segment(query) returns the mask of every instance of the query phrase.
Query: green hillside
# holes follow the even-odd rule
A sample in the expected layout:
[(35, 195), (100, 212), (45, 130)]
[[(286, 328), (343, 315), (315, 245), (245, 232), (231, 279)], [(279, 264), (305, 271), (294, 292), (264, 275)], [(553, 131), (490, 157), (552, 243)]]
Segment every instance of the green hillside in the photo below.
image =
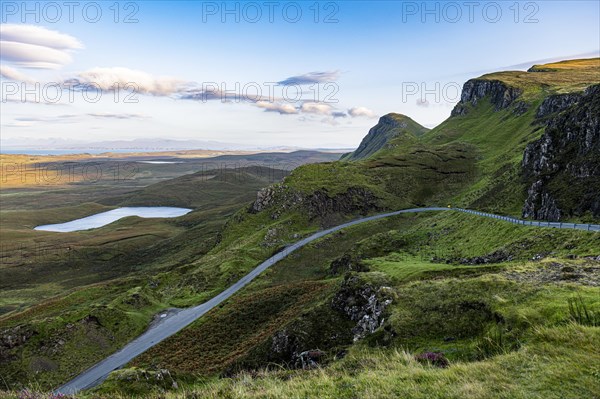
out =
[[(79, 396), (93, 398), (147, 397), (154, 398), (256, 398), (260, 397), (379, 398), (548, 398), (600, 396), (597, 341), (600, 333), (600, 237), (592, 232), (532, 228), (450, 211), (399, 216), (354, 226), (313, 242), (268, 270), (238, 294), (185, 329), (149, 350), (94, 390)], [(281, 181), (266, 187), (262, 178), (245, 179), (249, 186), (261, 189), (250, 199), (247, 190), (228, 203), (235, 187), (220, 184), (209, 190), (218, 194), (210, 206), (195, 180), (207, 175), (186, 176), (107, 200), (106, 205), (143, 203), (151, 199), (161, 204), (236, 208), (231, 216), (203, 221), (219, 224), (217, 237), (197, 252), (195, 244), (207, 236), (189, 234), (203, 224), (177, 222), (184, 231), (168, 240), (161, 251), (141, 258), (140, 265), (156, 265), (144, 273), (82, 288), (21, 312), (0, 317), (0, 372), (14, 393), (28, 385), (44, 390), (57, 386), (143, 331), (156, 313), (168, 308), (192, 306), (210, 299), (273, 254), (317, 230), (363, 215), (405, 208), (447, 204), (503, 214), (541, 219), (600, 221), (596, 187), (600, 171), (598, 166), (600, 58), (536, 66), (528, 72), (501, 72), (468, 81), (452, 116), (429, 132), (402, 114), (384, 115), (357, 150), (340, 161), (299, 166)], [(573, 190), (564, 190), (565, 180)]]

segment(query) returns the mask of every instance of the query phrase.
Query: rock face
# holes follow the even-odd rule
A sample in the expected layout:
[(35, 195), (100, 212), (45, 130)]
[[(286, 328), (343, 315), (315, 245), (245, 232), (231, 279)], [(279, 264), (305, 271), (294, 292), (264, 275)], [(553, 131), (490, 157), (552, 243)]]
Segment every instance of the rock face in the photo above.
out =
[(300, 193), (292, 192), (285, 184), (274, 184), (258, 191), (256, 199), (248, 211), (250, 213), (256, 213), (264, 211), (273, 207), (271, 215), (272, 219), (278, 219), (281, 213), (288, 209), (292, 208), (298, 205), (304, 200)]
[(378, 198), (370, 191), (361, 187), (351, 187), (344, 193), (339, 193), (332, 196), (325, 190), (318, 190), (308, 195), (294, 192), (284, 185), (273, 185), (260, 190), (257, 194), (257, 198), (248, 211), (251, 213), (256, 213), (268, 210), (272, 212), (271, 217), (276, 220), (282, 212), (299, 206), (303, 207), (311, 219), (318, 218), (324, 218), (329, 215), (338, 213), (347, 214), (358, 213), (365, 214), (371, 211), (376, 211), (381, 209), (377, 206)]
[(309, 218), (322, 218), (330, 214), (337, 213), (351, 214), (357, 212), (362, 214), (366, 214), (370, 211), (380, 209), (377, 205), (377, 197), (367, 189), (360, 187), (351, 187), (345, 193), (337, 194), (333, 196), (329, 196), (325, 191), (321, 190), (316, 191), (306, 198), (304, 202), (308, 210)]
[(285, 355), (287, 365), (291, 368), (302, 369), (309, 369), (317, 367), (326, 357), (326, 352), (316, 349), (307, 350), (301, 351), (302, 344), (303, 344), (299, 338), (286, 330), (283, 330), (276, 333), (272, 338), (271, 352), (274, 354)]
[(383, 325), (387, 307), (391, 304), (394, 298), (394, 292), (388, 285), (387, 277), (380, 273), (349, 273), (345, 278), (331, 300), (305, 312), (299, 317), (274, 333), (266, 342), (255, 348), (253, 353), (225, 374), (229, 375), (240, 369), (254, 369), (262, 367), (267, 363), (277, 363), (295, 369), (306, 369), (316, 367), (336, 358), (342, 357), (346, 348), (354, 342), (359, 340), (374, 332)]
[(536, 113), (536, 118), (543, 118), (549, 115), (554, 113), (563, 111), (576, 103), (581, 100), (582, 96), (580, 93), (569, 93), (567, 94), (563, 94), (550, 96), (545, 99), (539, 107)]
[[(489, 96), (491, 102), (494, 106), (496, 111), (507, 108), (523, 93), (520, 89), (506, 85), (505, 83), (498, 80), (475, 79), (471, 79), (464, 84), (460, 102), (456, 105), (451, 114), (453, 116), (468, 114), (468, 105), (476, 106), (480, 100), (487, 96)], [(522, 106), (518, 107), (519, 112), (522, 112)]]
[(391, 288), (387, 286), (376, 284), (363, 280), (362, 276), (357, 274), (349, 274), (346, 277), (340, 289), (333, 299), (332, 304), (333, 308), (343, 313), (353, 321), (357, 323), (352, 330), (355, 342), (372, 333), (382, 325), (384, 321), (385, 310), (393, 301), (393, 292)]
[(269, 186), (258, 191), (257, 193), (257, 197), (251, 208), (251, 213), (257, 213), (263, 210), (273, 203), (275, 196), (275, 189), (273, 186)]
[(545, 189), (543, 180), (536, 180), (528, 190), (528, 196), (525, 202), (522, 213), (523, 217), (528, 218), (532, 218), (538, 220), (559, 221), (561, 218), (561, 212), (557, 205), (556, 201)]
[(546, 126), (543, 136), (526, 147), (522, 163), (522, 173), (528, 186), (527, 197), (522, 211), (523, 217), (541, 220), (559, 221), (566, 216), (580, 216), (590, 212), (595, 218), (600, 216), (600, 85), (594, 85), (585, 90), (584, 94), (566, 94), (547, 97), (537, 110), (538, 122)]

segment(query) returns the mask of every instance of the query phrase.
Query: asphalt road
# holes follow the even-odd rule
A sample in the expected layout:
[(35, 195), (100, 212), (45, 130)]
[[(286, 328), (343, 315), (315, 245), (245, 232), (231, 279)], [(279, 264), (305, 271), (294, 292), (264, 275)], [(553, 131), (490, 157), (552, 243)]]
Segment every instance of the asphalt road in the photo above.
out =
[(210, 300), (193, 308), (185, 309), (166, 318), (157, 323), (140, 336), (129, 343), (117, 352), (101, 361), (72, 380), (57, 389), (55, 393), (72, 394), (93, 387), (106, 379), (109, 373), (124, 366), (136, 357), (155, 345), (184, 328), (226, 300), (248, 284), (265, 270), (287, 256), (294, 251), (317, 239), (347, 227), (366, 222), (406, 213), (415, 213), (431, 211), (445, 211), (452, 210), (497, 219), (516, 224), (537, 227), (546, 227), (595, 231), (600, 231), (600, 225), (564, 223), (532, 222), (476, 211), (454, 208), (447, 208), (431, 207), (429, 208), (414, 208), (367, 217), (342, 224), (313, 234), (291, 245), (262, 263), (234, 284)]

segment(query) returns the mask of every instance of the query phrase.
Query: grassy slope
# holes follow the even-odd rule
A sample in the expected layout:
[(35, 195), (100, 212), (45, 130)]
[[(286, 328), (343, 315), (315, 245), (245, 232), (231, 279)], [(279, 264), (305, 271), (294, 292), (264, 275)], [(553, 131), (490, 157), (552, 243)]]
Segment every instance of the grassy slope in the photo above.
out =
[[(300, 250), (296, 257), (274, 267), (244, 291), (207, 317), (148, 352), (134, 362), (134, 366), (151, 369), (168, 368), (185, 389), (172, 397), (185, 397), (183, 391), (194, 391), (198, 397), (357, 397), (405, 397), (419, 397), (421, 391), (439, 397), (521, 397), (535, 397), (551, 390), (556, 397), (595, 392), (590, 369), (600, 355), (591, 343), (598, 337), (598, 329), (569, 323), (568, 299), (580, 295), (592, 312), (600, 312), (598, 288), (582, 286), (567, 279), (550, 284), (515, 280), (511, 273), (522, 275), (544, 269), (550, 265), (599, 267), (588, 261), (564, 259), (567, 254), (590, 255), (600, 250), (599, 238), (593, 233), (539, 230), (453, 214), (408, 216), (353, 227)], [(328, 273), (329, 262), (346, 253), (358, 254), (375, 271), (389, 274), (397, 294), (386, 327), (351, 349), (347, 358), (320, 371), (310, 372), (287, 371), (240, 375), (232, 380), (213, 380), (209, 378), (237, 363), (254, 364), (257, 354), (252, 348), (261, 347), (261, 342), (269, 343), (274, 332), (322, 305), (324, 292), (316, 287), (337, 287), (341, 279)], [(150, 396), (153, 384), (128, 382), (122, 379), (131, 371), (119, 372), (92, 397), (114, 397), (116, 390)], [(480, 256), (504, 249), (515, 256), (512, 262), (498, 264), (473, 266), (432, 262), (432, 257), (447, 258)], [(443, 351), (453, 364), (449, 370), (440, 370), (416, 364), (411, 355), (425, 351)], [(498, 328), (503, 330), (505, 344), (482, 351), (482, 341), (493, 339)], [(544, 388), (535, 380), (519, 376), (525, 366), (529, 375), (544, 380), (553, 388)], [(468, 373), (474, 391), (464, 391), (458, 381)], [(552, 252), (552, 258), (538, 263), (529, 261), (534, 254)], [(495, 383), (519, 379), (506, 393)], [(577, 375), (575, 383), (561, 384), (566, 374)], [(389, 329), (396, 332), (393, 338), (384, 336)], [(291, 303), (301, 307), (303, 312), (295, 311)], [(464, 303), (481, 305), (466, 309)], [(502, 322), (498, 324), (494, 315), (500, 315)], [(468, 235), (470, 240), (459, 240)]]
[[(433, 256), (449, 259), (468, 256), (481, 256), (506, 247), (516, 254), (517, 261), (500, 266), (518, 269), (543, 266), (527, 264), (526, 259), (538, 253), (557, 251), (552, 255), (560, 259), (571, 252), (581, 255), (597, 254), (600, 245), (596, 236), (589, 233), (530, 229), (489, 220), (446, 214), (392, 220), (397, 226), (382, 222), (355, 227), (325, 245), (312, 245), (268, 272), (247, 289), (248, 295), (234, 298), (214, 315), (233, 323), (239, 319), (226, 314), (244, 309), (240, 298), (270, 297), (286, 289), (274, 290), (277, 285), (292, 287), (300, 281), (339, 284), (339, 277), (329, 277), (327, 270), (330, 262), (350, 250), (356, 241), (372, 236), (382, 248), (366, 255), (364, 260), (373, 270), (390, 274), (394, 286), (411, 299), (408, 309), (416, 302), (435, 304), (435, 293), (447, 283), (458, 281), (458, 288), (470, 302), (484, 293), (496, 293), (501, 300), (506, 294), (514, 295), (504, 311), (529, 314), (536, 303), (523, 302), (523, 293), (531, 293), (531, 284), (509, 282), (497, 285), (499, 292), (490, 289), (507, 279), (496, 268), (463, 266), (430, 261)], [(424, 136), (419, 144), (402, 144), (367, 161), (356, 163), (332, 163), (304, 166), (294, 171), (285, 183), (285, 190), (309, 195), (316, 190), (323, 190), (329, 195), (342, 194), (352, 187), (365, 187), (376, 195), (380, 209), (391, 209), (450, 201), (457, 204), (481, 203), (483, 208), (511, 213), (519, 202), (509, 195), (509, 201), (492, 206), (495, 202), (481, 200), (496, 178), (512, 180), (497, 173), (518, 162), (518, 149), (525, 137), (534, 137), (528, 127), (529, 114), (500, 128), (508, 111), (495, 112), (484, 102), (465, 117), (453, 118)], [(253, 215), (241, 210), (229, 222), (218, 245), (205, 256), (174, 271), (156, 276), (157, 287), (147, 281), (134, 282), (143, 297), (152, 298), (148, 302), (170, 307), (196, 304), (210, 297), (284, 245), (317, 228), (321, 221), (309, 219), (303, 210), (275, 204), (284, 211), (274, 221), (269, 210)], [(328, 380), (327, 373), (339, 381), (346, 379), (343, 362), (316, 376), (302, 375), (285, 387), (276, 375), (243, 384), (248, 390), (239, 386), (235, 380), (202, 387), (200, 395), (220, 392), (225, 396), (248, 395), (296, 396), (322, 385), (324, 394), (334, 398), (341, 386)], [(201, 362), (194, 372), (208, 375), (237, 361), (258, 356), (249, 349), (258, 341), (237, 340), (238, 335), (243, 338), (252, 329), (252, 337), (267, 338), (274, 328), (295, 319), (297, 313), (278, 318), (289, 309), (284, 306), (260, 321), (256, 330), (251, 322), (232, 328), (233, 333), (218, 337), (226, 348), (242, 348), (240, 353), (214, 351), (212, 369)], [(588, 301), (598, 292), (574, 285), (565, 289), (537, 288), (552, 293), (539, 300), (555, 323), (545, 328), (558, 329), (569, 319), (566, 313), (566, 297), (579, 291)], [(206, 327), (213, 320), (206, 318), (165, 343), (166, 348), (192, 348), (199, 358), (203, 356), (197, 338), (211, 336)], [(460, 339), (455, 343), (455, 362), (466, 362), (476, 355), (476, 341), (485, 338), (490, 320), (483, 318), (475, 334)], [(387, 394), (398, 388), (390, 381), (382, 381), (378, 388), (366, 382), (373, 373), (368, 368), (349, 370), (350, 374), (364, 373), (365, 387), (348, 387), (347, 392), (357, 389), (368, 397)], [(185, 373), (186, 352), (170, 353), (159, 348), (156, 357), (174, 369)], [(436, 335), (423, 342), (405, 335), (397, 344), (416, 350), (438, 347), (443, 336)], [(561, 338), (562, 352), (572, 350), (584, 367), (594, 359), (580, 355), (589, 349), (580, 342)], [(422, 369), (409, 362), (407, 370), (391, 368), (400, 374), (416, 372), (414, 381), (429, 380), (435, 388), (447, 380), (435, 377), (436, 370), (426, 371), (428, 377), (419, 377)], [(424, 326), (419, 320), (423, 313), (389, 320), (399, 326), (410, 326), (418, 337)], [(389, 232), (393, 236), (402, 236), (407, 248), (386, 248), (386, 238), (376, 235)], [(305, 297), (307, 309), (316, 309), (323, 304), (320, 296)], [(371, 368), (387, 367), (386, 355), (375, 352), (376, 358)], [(486, 305), (502, 312), (503, 302), (486, 295)], [(467, 363), (458, 366), (465, 372), (476, 369), (480, 363)], [(537, 323), (524, 329), (528, 337), (534, 337)], [(484, 373), (476, 374), (473, 384), (483, 385)], [(590, 338), (597, 331), (574, 326)], [(490, 129), (503, 137), (477, 134)], [(509, 368), (515, 368), (521, 360), (515, 357)], [(148, 358), (141, 358), (139, 365), (149, 366)], [(452, 321), (464, 322), (458, 315), (447, 323), (452, 327)], [(489, 384), (481, 387), (483, 394), (493, 387)], [(393, 231), (403, 226), (407, 227), (408, 233)], [(59, 381), (60, 372), (47, 381)], [(440, 318), (431, 312), (431, 323)], [(110, 381), (106, 387), (109, 391), (115, 387)], [(153, 308), (146, 303), (140, 311)], [(597, 300), (589, 305), (598, 310)], [(541, 361), (537, 373), (544, 373)], [(555, 363), (561, 367), (564, 356)], [(518, 136), (514, 141), (509, 131)], [(273, 308), (264, 305), (267, 313)], [(345, 213), (342, 219), (353, 216)]]
[[(535, 254), (554, 251), (553, 256), (561, 258), (568, 254), (589, 255), (600, 248), (596, 235), (591, 233), (533, 229), (472, 217), (462, 218), (458, 213), (391, 218), (391, 220), (354, 227), (302, 249), (296, 256), (277, 265), (262, 276), (241, 295), (235, 297), (221, 308), (142, 357), (135, 363), (142, 366), (167, 367), (182, 376), (181, 384), (197, 390), (200, 397), (255, 395), (254, 387), (275, 397), (287, 397), (312, 392), (313, 387), (321, 387), (323, 394), (335, 397), (344, 386), (338, 383), (365, 374), (365, 379), (378, 375), (378, 386), (355, 384), (347, 392), (363, 392), (383, 397), (396, 389), (408, 390), (411, 385), (398, 387), (389, 379), (393, 375), (405, 375), (408, 381), (426, 372), (433, 387), (447, 382), (447, 377), (458, 378), (451, 373), (424, 368), (411, 361), (395, 366), (386, 377), (378, 371), (389, 366), (389, 359), (394, 359), (394, 352), (355, 348), (350, 358), (358, 357), (353, 364), (346, 360), (321, 373), (300, 374), (284, 387), (276, 374), (249, 381), (240, 387), (237, 379), (198, 386), (186, 374), (191, 371), (209, 376), (251, 355), (250, 350), (296, 317), (298, 310), (291, 304), (296, 302), (305, 312), (322, 302), (318, 287), (332, 287), (339, 279), (328, 277), (328, 265), (334, 259), (349, 251), (358, 251), (373, 269), (390, 273), (403, 301), (397, 303), (390, 323), (403, 331), (413, 331), (393, 345), (415, 351), (433, 349), (460, 354), (454, 360), (460, 373), (476, 373), (473, 381), (479, 385), (480, 397), (490, 394), (491, 384), (484, 384), (485, 370), (492, 370), (501, 357), (487, 360), (486, 366), (468, 362), (474, 354), (473, 348), (486, 325), (464, 323), (460, 316), (436, 308), (463, 300), (485, 300), (494, 310), (515, 318), (515, 326), (521, 320), (533, 320), (526, 328), (527, 334), (534, 334), (539, 326), (550, 324), (549, 334), (560, 336), (559, 343), (566, 346), (552, 351), (563, 352), (560, 358), (550, 360), (556, 369), (565, 361), (565, 350), (576, 356), (581, 367), (588, 367), (593, 358), (582, 354), (587, 350), (581, 337), (564, 342), (568, 335), (556, 330), (569, 320), (566, 299), (578, 293), (591, 302), (592, 310), (599, 311), (597, 289), (586, 289), (573, 285), (532, 287), (528, 284), (506, 283), (506, 277), (497, 273), (502, 269), (527, 270), (541, 268), (544, 264), (530, 264), (525, 261)], [(430, 262), (432, 256), (452, 258), (484, 255), (505, 248), (515, 255), (516, 261), (499, 267), (442, 265)], [(106, 397), (119, 397), (112, 390), (117, 388), (149, 395), (147, 385), (135, 388), (119, 379), (107, 383), (101, 392), (110, 392)], [(467, 331), (478, 331), (448, 345), (441, 340), (448, 334), (457, 334), (456, 323)], [(538, 347), (526, 346), (519, 355), (509, 354), (509, 366), (514, 367)], [(531, 367), (534, 372), (549, 378), (543, 371), (544, 363), (536, 362)], [(441, 319), (443, 328), (423, 341), (423, 332), (439, 328)], [(116, 303), (123, 302), (126, 297), (119, 295), (120, 300), (107, 305), (112, 315)], [(529, 389), (526, 384), (520, 388), (525, 398)], [(167, 281), (158, 290), (169, 291)], [(226, 323), (228, 329), (218, 329), (222, 322)], [(475, 237), (468, 240), (460, 240), (464, 236)], [(152, 291), (146, 286), (140, 293)], [(446, 389), (460, 389), (452, 384)], [(583, 329), (588, 335), (595, 330)], [(85, 305), (80, 305), (84, 312), (88, 311)], [(100, 313), (104, 323), (107, 316)], [(588, 383), (581, 389), (589, 390)], [(532, 341), (536, 335), (528, 335)]]

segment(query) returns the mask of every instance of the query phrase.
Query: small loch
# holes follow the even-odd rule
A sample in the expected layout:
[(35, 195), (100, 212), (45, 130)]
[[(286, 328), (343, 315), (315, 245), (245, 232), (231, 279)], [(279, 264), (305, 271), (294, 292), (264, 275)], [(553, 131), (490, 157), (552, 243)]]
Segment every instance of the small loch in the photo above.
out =
[(79, 231), (102, 227), (120, 219), (125, 217), (134, 216), (145, 218), (172, 218), (184, 215), (192, 211), (191, 209), (174, 207), (122, 207), (119, 208), (63, 223), (57, 224), (41, 225), (34, 228), (34, 230), (57, 232), (70, 232)]

